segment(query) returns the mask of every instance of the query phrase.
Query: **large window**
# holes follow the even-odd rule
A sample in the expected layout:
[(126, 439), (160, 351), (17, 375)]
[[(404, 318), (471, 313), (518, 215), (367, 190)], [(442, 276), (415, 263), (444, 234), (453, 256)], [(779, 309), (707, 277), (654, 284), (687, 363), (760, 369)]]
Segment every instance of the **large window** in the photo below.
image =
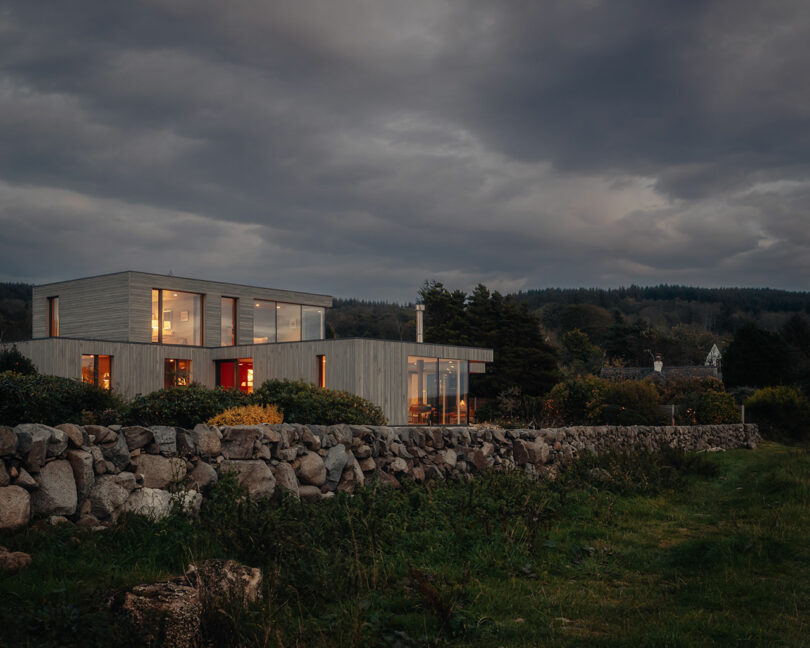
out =
[(276, 302), (264, 300), (254, 300), (254, 344), (272, 342), (276, 342)]
[(284, 342), (301, 341), (301, 306), (296, 304), (277, 303), (277, 342)]
[(49, 324), (48, 329), (48, 335), (51, 337), (59, 337), (59, 296), (48, 297)]
[(175, 387), (182, 387), (190, 385), (192, 380), (191, 366), (192, 364), (191, 360), (185, 359), (165, 359), (164, 364), (164, 388), (169, 389)]
[(237, 298), (221, 297), (221, 346), (234, 346), (237, 342)]
[(245, 393), (253, 393), (254, 383), (253, 362), (252, 358), (244, 358), (236, 360), (226, 360), (216, 361), (216, 385), (224, 388), (237, 389)]
[(408, 356), (408, 423), (414, 425), (463, 425), (468, 423), (468, 398), (469, 368), (467, 360), (443, 359), (413, 356)]
[(302, 308), (302, 340), (318, 340), (324, 338), (324, 323), (325, 309), (321, 307), (308, 306), (304, 305)]
[(108, 355), (82, 355), (82, 382), (96, 385), (110, 391), (112, 382), (111, 380), (112, 356)]
[(324, 308), (279, 302), (254, 299), (254, 343), (291, 342), (295, 341), (324, 339)]
[(169, 290), (152, 289), (152, 342), (166, 344), (190, 345), (201, 346), (203, 341), (202, 336), (202, 308), (203, 296), (200, 294)]

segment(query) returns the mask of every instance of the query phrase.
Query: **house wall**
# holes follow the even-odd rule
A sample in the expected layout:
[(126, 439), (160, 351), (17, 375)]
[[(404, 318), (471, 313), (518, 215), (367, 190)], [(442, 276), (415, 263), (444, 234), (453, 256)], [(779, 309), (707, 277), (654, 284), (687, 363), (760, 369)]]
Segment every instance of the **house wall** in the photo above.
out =
[(46, 338), (49, 333), (49, 312), (48, 297), (59, 296), (60, 328), (60, 336), (69, 337), (80, 337), (104, 340), (127, 340), (129, 327), (128, 302), (129, 298), (127, 273), (118, 273), (91, 278), (61, 282), (34, 287), (32, 295), (32, 338)]

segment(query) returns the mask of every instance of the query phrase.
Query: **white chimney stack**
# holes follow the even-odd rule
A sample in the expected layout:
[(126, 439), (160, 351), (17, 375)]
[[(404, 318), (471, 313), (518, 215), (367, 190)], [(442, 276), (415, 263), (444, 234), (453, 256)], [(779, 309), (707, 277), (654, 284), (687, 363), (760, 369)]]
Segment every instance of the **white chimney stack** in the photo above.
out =
[(416, 312), (416, 339), (417, 343), (423, 343), (423, 316), (425, 308), (424, 304), (418, 304), (415, 306)]
[(653, 367), (655, 372), (661, 373), (663, 368), (663, 361), (662, 354), (657, 353), (654, 359), (654, 363)]

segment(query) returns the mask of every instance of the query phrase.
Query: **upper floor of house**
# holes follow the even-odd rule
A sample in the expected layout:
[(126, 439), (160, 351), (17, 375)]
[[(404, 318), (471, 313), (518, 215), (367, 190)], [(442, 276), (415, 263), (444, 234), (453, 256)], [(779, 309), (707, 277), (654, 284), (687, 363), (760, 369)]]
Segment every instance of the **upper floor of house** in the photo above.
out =
[(317, 340), (324, 338), (325, 309), (333, 305), (329, 295), (307, 293), (130, 271), (35, 286), (33, 290), (32, 317), (32, 338), (58, 337), (211, 347)]

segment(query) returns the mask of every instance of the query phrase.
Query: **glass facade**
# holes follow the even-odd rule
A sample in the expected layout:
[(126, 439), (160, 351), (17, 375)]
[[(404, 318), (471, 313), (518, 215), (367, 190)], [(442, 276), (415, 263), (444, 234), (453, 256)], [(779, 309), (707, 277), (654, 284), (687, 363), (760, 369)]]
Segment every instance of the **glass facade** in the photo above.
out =
[(203, 341), (202, 336), (202, 306), (203, 298), (201, 294), (169, 290), (152, 289), (152, 342), (166, 344), (171, 344), (201, 346)]
[(468, 404), (469, 366), (467, 360), (448, 359), (408, 356), (408, 423), (412, 425), (466, 425), (468, 421)]
[(228, 297), (221, 297), (221, 335), (220, 346), (234, 346), (237, 341), (237, 299)]
[(324, 339), (325, 319), (325, 309), (321, 307), (308, 306), (304, 305), (302, 308), (302, 340), (315, 340)]
[(276, 341), (276, 302), (263, 300), (254, 300), (254, 343), (267, 343)]
[(106, 390), (111, 390), (111, 374), (112, 356), (108, 355), (82, 355), (81, 364), (82, 382), (96, 385)]
[(164, 364), (164, 386), (167, 390), (173, 387), (181, 387), (190, 385), (192, 380), (191, 366), (192, 364), (191, 360), (185, 359), (165, 359)]

